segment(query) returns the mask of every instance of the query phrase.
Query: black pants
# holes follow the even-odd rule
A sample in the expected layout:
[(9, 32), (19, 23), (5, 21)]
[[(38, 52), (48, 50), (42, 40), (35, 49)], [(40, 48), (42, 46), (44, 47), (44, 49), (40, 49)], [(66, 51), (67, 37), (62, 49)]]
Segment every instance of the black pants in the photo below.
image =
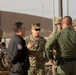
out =
[(28, 71), (28, 70), (21, 73), (15, 72), (11, 72), (10, 75), (28, 75)]
[(22, 75), (28, 75), (28, 70), (26, 71), (24, 71)]

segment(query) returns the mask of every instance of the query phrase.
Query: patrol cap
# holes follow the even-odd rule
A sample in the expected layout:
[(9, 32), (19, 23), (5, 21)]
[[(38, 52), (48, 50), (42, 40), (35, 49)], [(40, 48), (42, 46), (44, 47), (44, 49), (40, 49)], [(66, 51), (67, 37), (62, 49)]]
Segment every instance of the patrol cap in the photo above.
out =
[(32, 24), (32, 29), (40, 29), (40, 23), (35, 23), (37, 24)]
[(55, 25), (60, 24), (62, 20), (62, 17), (57, 17), (59, 18), (55, 18)]
[(73, 26), (76, 26), (76, 20), (73, 20)]

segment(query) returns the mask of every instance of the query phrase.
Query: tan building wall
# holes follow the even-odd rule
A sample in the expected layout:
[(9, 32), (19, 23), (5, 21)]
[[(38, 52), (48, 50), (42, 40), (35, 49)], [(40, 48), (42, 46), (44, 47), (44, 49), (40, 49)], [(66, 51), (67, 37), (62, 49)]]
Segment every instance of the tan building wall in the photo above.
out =
[(31, 24), (39, 22), (40, 23), (41, 23), (42, 30), (41, 33), (42, 36), (47, 37), (52, 31), (52, 27), (53, 29), (52, 24), (52, 19), (46, 18), (44, 18), (44, 26), (43, 23), (43, 17), (35, 16), (26, 14), (16, 13), (10, 12), (0, 11), (0, 26), (2, 27), (3, 31), (7, 32), (6, 33), (6, 37), (11, 37), (13, 34), (13, 30), (12, 29), (15, 22), (19, 21), (23, 22), (26, 28), (26, 36), (30, 34), (31, 32), (30, 33), (31, 25)]

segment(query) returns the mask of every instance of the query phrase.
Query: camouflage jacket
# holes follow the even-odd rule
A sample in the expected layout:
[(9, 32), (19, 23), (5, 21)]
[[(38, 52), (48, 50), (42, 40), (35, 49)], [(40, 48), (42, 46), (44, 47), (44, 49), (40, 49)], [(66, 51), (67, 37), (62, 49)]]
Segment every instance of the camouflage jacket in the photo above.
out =
[(0, 61), (2, 59), (5, 53), (6, 53), (5, 48), (0, 41)]
[(4, 45), (2, 45), (4, 44), (0, 42), (0, 71), (6, 71), (7, 70), (6, 63), (7, 65), (6, 60), (6, 50)]
[(31, 34), (29, 37), (28, 35), (25, 39), (26, 43), (27, 46), (29, 42), (34, 42), (36, 44), (29, 50), (29, 54), (30, 64), (32, 66), (36, 66), (37, 64), (37, 62), (39, 62), (43, 63), (45, 61), (43, 61), (46, 57), (45, 52), (45, 48), (46, 40), (42, 37), (40, 35), (38, 40), (35, 40), (32, 36)]

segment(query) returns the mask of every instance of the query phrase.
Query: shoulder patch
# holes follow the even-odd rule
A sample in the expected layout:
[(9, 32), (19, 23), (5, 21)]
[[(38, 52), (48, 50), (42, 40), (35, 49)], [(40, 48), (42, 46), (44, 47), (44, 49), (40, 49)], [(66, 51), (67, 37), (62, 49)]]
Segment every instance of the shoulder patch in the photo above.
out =
[(17, 44), (17, 46), (19, 50), (22, 49), (22, 45), (21, 44)]

